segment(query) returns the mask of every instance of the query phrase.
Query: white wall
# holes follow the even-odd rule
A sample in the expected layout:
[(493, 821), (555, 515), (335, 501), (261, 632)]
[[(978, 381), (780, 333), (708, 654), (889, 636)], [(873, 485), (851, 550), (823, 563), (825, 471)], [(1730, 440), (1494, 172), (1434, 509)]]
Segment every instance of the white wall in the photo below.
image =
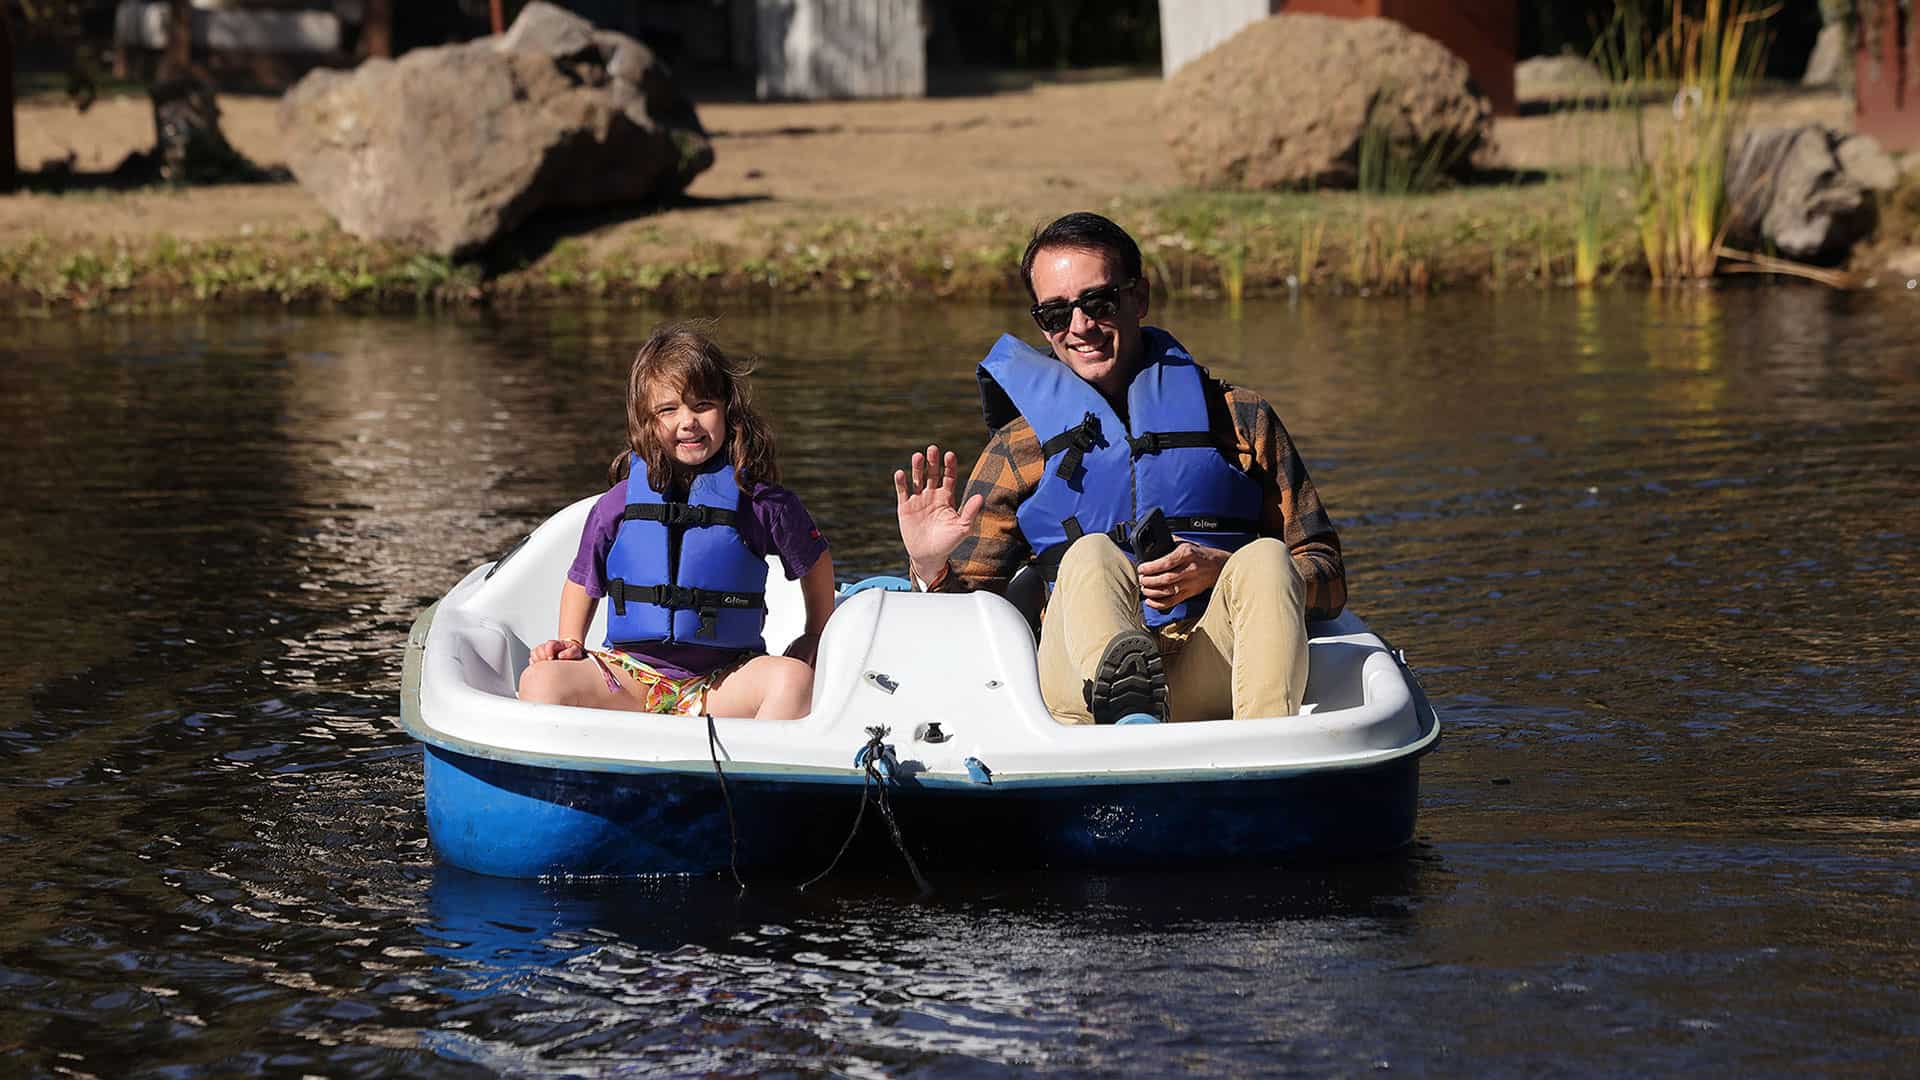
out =
[(1225, 40), (1248, 24), (1271, 15), (1278, 5), (1275, 0), (1159, 0), (1164, 77), (1170, 76), (1186, 63)]

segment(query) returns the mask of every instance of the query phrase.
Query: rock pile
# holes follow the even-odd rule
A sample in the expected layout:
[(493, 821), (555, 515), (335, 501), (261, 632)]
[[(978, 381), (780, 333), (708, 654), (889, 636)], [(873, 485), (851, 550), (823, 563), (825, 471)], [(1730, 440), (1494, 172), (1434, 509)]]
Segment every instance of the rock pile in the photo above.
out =
[(1869, 136), (1841, 134), (1817, 124), (1798, 127), (1749, 129), (1738, 138), (1729, 154), (1726, 182), (1728, 212), (1727, 245), (1765, 251), (1807, 263), (1836, 264), (1844, 260), (1855, 244), (1872, 233), (1877, 223), (1877, 195), (1895, 188), (1901, 175), (1895, 161)]

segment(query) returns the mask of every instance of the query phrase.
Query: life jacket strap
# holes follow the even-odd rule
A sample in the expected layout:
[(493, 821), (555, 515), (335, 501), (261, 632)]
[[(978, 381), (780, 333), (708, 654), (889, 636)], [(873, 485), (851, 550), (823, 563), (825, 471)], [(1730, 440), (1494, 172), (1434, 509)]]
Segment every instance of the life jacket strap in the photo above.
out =
[(1136, 436), (1128, 436), (1131, 457), (1136, 460), (1144, 455), (1177, 448), (1208, 448), (1214, 445), (1212, 433), (1207, 431), (1189, 431), (1185, 432), (1151, 432)]
[[(1236, 533), (1254, 536), (1259, 534), (1260, 523), (1251, 519), (1231, 517), (1169, 516), (1165, 520), (1170, 532), (1195, 532)], [(1067, 539), (1035, 554), (1034, 564), (1049, 585), (1056, 580), (1059, 565), (1068, 547), (1087, 532), (1075, 516), (1065, 519), (1062, 524)], [(1131, 550), (1130, 542), (1134, 522), (1122, 521), (1103, 532), (1124, 550)]]
[(622, 514), (623, 520), (641, 520), (658, 521), (669, 526), (736, 525), (739, 516), (736, 511), (703, 505), (674, 502), (627, 504)]
[(636, 586), (616, 578), (607, 582), (607, 596), (611, 599), (616, 615), (625, 616), (627, 603), (646, 603), (676, 610), (694, 610), (700, 612), (702, 619), (701, 633), (705, 636), (713, 636), (712, 624), (720, 609), (756, 609), (764, 606), (765, 592), (737, 592), (691, 588), (674, 585)]
[(1063, 450), (1067, 451), (1054, 471), (1061, 480), (1071, 480), (1075, 472), (1080, 468), (1084, 454), (1097, 446), (1102, 435), (1099, 418), (1093, 411), (1086, 411), (1079, 425), (1062, 432), (1043, 442), (1041, 448), (1044, 460)]

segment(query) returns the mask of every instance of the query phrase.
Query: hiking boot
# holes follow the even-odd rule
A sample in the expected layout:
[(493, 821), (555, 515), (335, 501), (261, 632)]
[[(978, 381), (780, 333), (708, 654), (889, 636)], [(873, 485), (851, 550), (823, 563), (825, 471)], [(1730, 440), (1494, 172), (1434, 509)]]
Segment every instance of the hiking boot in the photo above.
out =
[(1096, 724), (1112, 724), (1131, 714), (1144, 714), (1158, 721), (1166, 721), (1168, 696), (1163, 664), (1155, 639), (1143, 630), (1125, 630), (1115, 635), (1106, 646), (1098, 664), (1094, 678), (1085, 685), (1086, 702)]

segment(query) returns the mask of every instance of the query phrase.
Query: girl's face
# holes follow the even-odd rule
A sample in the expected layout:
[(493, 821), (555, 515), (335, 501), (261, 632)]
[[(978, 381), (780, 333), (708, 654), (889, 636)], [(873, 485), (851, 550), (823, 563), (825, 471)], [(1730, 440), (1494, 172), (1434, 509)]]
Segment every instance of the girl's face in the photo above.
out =
[(691, 389), (681, 391), (657, 385), (651, 394), (651, 406), (657, 435), (675, 460), (686, 467), (697, 467), (704, 464), (720, 450), (725, 437), (725, 412), (720, 402)]

